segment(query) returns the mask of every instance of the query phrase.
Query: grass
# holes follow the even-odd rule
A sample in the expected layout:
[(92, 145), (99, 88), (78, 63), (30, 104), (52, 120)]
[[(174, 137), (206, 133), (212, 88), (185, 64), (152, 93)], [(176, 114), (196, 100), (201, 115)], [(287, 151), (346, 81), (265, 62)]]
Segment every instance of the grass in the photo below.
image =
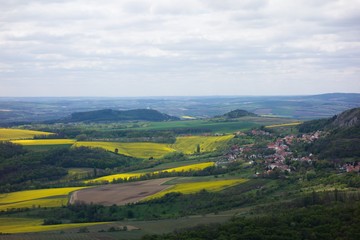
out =
[(76, 147), (84, 146), (87, 147), (99, 147), (115, 153), (115, 149), (118, 149), (118, 152), (125, 155), (140, 158), (144, 158), (146, 159), (151, 157), (155, 158), (159, 158), (171, 152), (176, 151), (165, 144), (155, 143), (151, 143), (147, 142), (145, 143), (139, 142), (133, 143), (111, 142), (77, 142), (73, 145)]
[(94, 169), (92, 168), (67, 168), (68, 174), (62, 178), (65, 182), (71, 180), (77, 180), (90, 176), (94, 173)]
[(250, 129), (257, 126), (285, 123), (293, 122), (293, 119), (285, 118), (280, 118), (271, 116), (273, 117), (244, 117), (230, 121), (212, 121), (199, 119), (195, 120), (178, 121), (160, 122), (153, 122), (141, 124), (138, 124), (138, 126), (131, 129), (138, 130), (161, 130), (184, 129), (201, 129), (211, 133), (232, 133), (240, 130), (242, 131)]
[(42, 207), (58, 207), (67, 204), (67, 200), (69, 193), (83, 188), (85, 187), (71, 187), (67, 188), (58, 188), (48, 189), (30, 190), (15, 192), (10, 193), (0, 194), (0, 210), (4, 210), (13, 208), (13, 207), (17, 208), (19, 207), (24, 208), (26, 207), (31, 208), (39, 205)]
[(0, 141), (18, 139), (31, 139), (35, 137), (36, 136), (46, 135), (50, 135), (54, 133), (38, 131), (30, 130), (16, 129), (0, 128)]
[(291, 122), (293, 123), (289, 123), (277, 124), (264, 126), (267, 128), (271, 128), (284, 127), (289, 127), (296, 126), (302, 124), (302, 122)]
[(54, 231), (67, 229), (84, 227), (97, 225), (102, 224), (106, 224), (106, 222), (86, 223), (73, 223), (69, 224), (47, 225), (42, 225), (43, 221), (42, 219), (24, 218), (11, 218), (8, 217), (4, 218), (0, 218), (0, 232), (3, 233), (20, 233), (35, 232)]
[(180, 151), (186, 154), (192, 154), (196, 152), (197, 145), (200, 145), (200, 151), (203, 152), (210, 152), (214, 151), (220, 147), (225, 145), (227, 141), (228, 141), (234, 137), (233, 135), (226, 135), (224, 136), (194, 136), (178, 137), (176, 140), (175, 144), (171, 145), (175, 150)]
[(145, 200), (149, 200), (162, 197), (168, 193), (175, 192), (179, 192), (185, 194), (195, 193), (200, 191), (203, 190), (215, 192), (213, 191), (219, 191), (232, 186), (243, 183), (249, 180), (245, 179), (233, 179), (231, 180), (224, 180), (205, 182), (199, 182), (183, 183), (177, 184), (163, 191), (159, 192), (144, 199)]
[[(37, 219), (21, 218), (0, 218), (0, 232), (5, 232), (5, 231), (18, 234), (2, 235), (0, 239), (8, 240), (46, 240), (50, 239), (57, 240), (91, 240), (106, 239), (110, 240), (115, 239), (120, 240), (139, 239), (146, 234), (161, 234), (171, 232), (180, 228), (187, 228), (202, 224), (220, 223), (228, 220), (235, 214), (222, 214), (221, 212), (215, 216), (214, 214), (198, 215), (173, 219), (142, 221), (124, 221), (108, 223), (101, 223), (90, 225), (88, 223), (76, 224), (66, 224), (47, 226), (41, 226), (41, 220)], [(133, 226), (139, 229), (125, 232), (107, 232), (99, 233), (100, 230), (106, 230), (113, 226)], [(81, 227), (86, 227), (91, 232), (78, 234), (76, 230)], [(23, 231), (29, 228), (35, 229), (37, 233), (29, 234)], [(53, 231), (51, 232), (42, 232), (44, 231)], [(63, 231), (60, 235), (59, 231)]]
[(85, 181), (85, 183), (98, 182), (110, 182), (117, 179), (121, 179), (138, 178), (144, 175), (149, 174), (157, 174), (161, 172), (179, 172), (194, 171), (198, 171), (206, 168), (210, 166), (214, 166), (214, 162), (207, 162), (203, 163), (199, 163), (183, 166), (172, 168), (165, 169), (160, 171), (148, 172), (139, 172), (127, 173), (115, 174), (102, 177), (90, 180)]
[[(193, 128), (206, 130), (214, 133), (218, 132), (231, 133), (238, 130), (242, 130), (251, 128), (258, 125), (251, 122), (252, 121), (243, 120), (235, 122), (213, 122), (205, 120), (188, 120), (184, 121), (179, 121), (159, 122), (152, 122), (144, 126), (139, 127), (138, 129), (145, 130), (164, 130), (184, 128), (185, 129)], [(136, 128), (133, 129), (136, 130)]]

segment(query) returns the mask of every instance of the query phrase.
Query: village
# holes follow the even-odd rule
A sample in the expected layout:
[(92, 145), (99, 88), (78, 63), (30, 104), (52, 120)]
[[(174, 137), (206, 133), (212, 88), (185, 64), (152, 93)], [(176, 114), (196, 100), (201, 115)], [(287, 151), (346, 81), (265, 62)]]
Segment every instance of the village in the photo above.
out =
[[(260, 164), (263, 168), (263, 172), (256, 171), (255, 175), (269, 175), (274, 171), (289, 172), (297, 170), (289, 163), (299, 161), (297, 162), (312, 164), (316, 157), (311, 153), (300, 156), (292, 151), (292, 146), (297, 143), (301, 142), (306, 143), (310, 143), (316, 140), (323, 135), (321, 131), (317, 131), (311, 134), (303, 134), (299, 136), (291, 135), (287, 135), (284, 137), (275, 138), (275, 141), (270, 141), (262, 148), (255, 147), (255, 144), (250, 144), (241, 146), (237, 145), (233, 145), (229, 151), (224, 155), (224, 159), (215, 163), (218, 165), (224, 165), (241, 160), (245, 161), (250, 165)], [(247, 133), (239, 132), (234, 133), (239, 137), (246, 136), (263, 136), (268, 138), (275, 137), (272, 133), (262, 130), (253, 130)]]

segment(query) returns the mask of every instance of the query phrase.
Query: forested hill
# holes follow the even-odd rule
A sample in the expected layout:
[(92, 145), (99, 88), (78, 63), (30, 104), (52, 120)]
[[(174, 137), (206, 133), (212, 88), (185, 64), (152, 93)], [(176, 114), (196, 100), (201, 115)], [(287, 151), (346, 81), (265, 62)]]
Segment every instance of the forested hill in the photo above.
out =
[(344, 159), (358, 161), (360, 156), (360, 108), (353, 108), (331, 118), (308, 121), (299, 126), (299, 131), (304, 133), (318, 131), (318, 130), (328, 132), (325, 136), (316, 141), (309, 146), (308, 150), (319, 155), (320, 158), (333, 160), (336, 159)]
[(336, 115), (331, 118), (321, 119), (304, 122), (299, 128), (300, 132), (310, 132), (320, 130), (333, 130), (346, 129), (360, 127), (360, 108), (354, 108), (345, 111), (338, 115)]
[(103, 109), (105, 110), (100, 110), (84, 112), (78, 112), (72, 113), (70, 117), (64, 119), (63, 121), (68, 122), (90, 122), (113, 121), (129, 121), (133, 120), (154, 121), (164, 121), (179, 120), (178, 118), (160, 112), (155, 110), (149, 109), (138, 109), (121, 111), (109, 109)]
[(245, 110), (237, 109), (232, 111), (231, 111), (220, 116), (216, 116), (216, 118), (223, 117), (221, 118), (231, 119), (243, 117), (248, 116), (253, 116), (251, 117), (258, 116), (258, 115), (247, 111)]

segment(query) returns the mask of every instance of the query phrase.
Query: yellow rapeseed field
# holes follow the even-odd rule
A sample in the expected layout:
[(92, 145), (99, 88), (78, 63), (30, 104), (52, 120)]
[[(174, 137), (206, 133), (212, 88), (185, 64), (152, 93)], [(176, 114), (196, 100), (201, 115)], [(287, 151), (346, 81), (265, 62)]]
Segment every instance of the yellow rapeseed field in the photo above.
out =
[(76, 140), (70, 139), (41, 139), (37, 140), (16, 140), (10, 141), (13, 143), (22, 145), (27, 146), (46, 145), (66, 145), (73, 144), (77, 141)]
[(36, 131), (30, 130), (16, 129), (0, 128), (0, 141), (16, 139), (31, 139), (35, 137), (33, 136), (45, 135), (49, 135), (54, 134), (49, 132)]
[(144, 200), (148, 200), (156, 198), (160, 198), (168, 193), (175, 192), (179, 192), (185, 194), (195, 193), (200, 191), (203, 190), (212, 191), (210, 192), (219, 191), (225, 189), (225, 188), (235, 186), (235, 185), (243, 183), (247, 181), (247, 179), (233, 179), (229, 180), (210, 181), (206, 182), (199, 182), (183, 183), (177, 184), (169, 188), (159, 192), (144, 199)]
[(77, 142), (73, 145), (76, 147), (84, 146), (87, 147), (99, 147), (105, 149), (109, 151), (115, 152), (115, 149), (118, 149), (118, 152), (125, 155), (140, 158), (144, 158), (146, 159), (151, 157), (158, 158), (162, 157), (167, 154), (171, 152), (176, 151), (165, 144), (144, 142), (133, 142), (129, 143), (115, 142)]
[(64, 204), (64, 199), (67, 199), (68, 194), (74, 191), (85, 188), (83, 187), (70, 187), (68, 188), (58, 188), (48, 189), (30, 190), (8, 193), (0, 194), (0, 209), (3, 210), (16, 206), (27, 207), (32, 208), (30, 207), (41, 205), (41, 207), (53, 207), (60, 206), (67, 203), (67, 200)]
[(265, 128), (270, 128), (283, 127), (296, 126), (302, 124), (302, 122), (292, 122), (294, 123), (290, 123), (278, 124), (265, 126)]
[(193, 164), (179, 167), (166, 169), (159, 171), (154, 172), (154, 174), (161, 172), (180, 172), (195, 171), (199, 171), (211, 166), (213, 166), (216, 164), (213, 162), (205, 162), (203, 163)]
[(215, 150), (224, 145), (228, 141), (234, 137), (233, 135), (227, 135), (223, 136), (193, 136), (179, 137), (177, 138), (175, 143), (171, 145), (170, 146), (175, 149), (175, 150), (180, 151), (186, 154), (191, 154), (195, 153), (197, 149), (197, 145), (200, 145), (200, 151), (203, 152), (210, 152)]
[(74, 228), (78, 228), (83, 227), (109, 223), (107, 222), (85, 223), (57, 224), (59, 225), (42, 225), (43, 221), (42, 219), (22, 218), (12, 218), (7, 217), (3, 218), (0, 218), (0, 232), (3, 233), (18, 233), (37, 232), (52, 231), (56, 231)]
[(56, 198), (51, 198), (37, 199), (25, 201), (18, 202), (5, 204), (0, 204), (0, 211), (6, 211), (7, 209), (26, 208), (36, 208), (40, 206), (41, 207), (57, 207), (65, 205), (67, 205), (68, 201), (68, 197), (66, 196), (62, 197)]
[(112, 182), (114, 180), (121, 179), (138, 178), (141, 176), (147, 174), (145, 173), (123, 173), (119, 174), (115, 174), (102, 177), (97, 178), (95, 179), (83, 181), (86, 183), (106, 182)]
[(138, 178), (141, 176), (148, 174), (157, 174), (161, 172), (175, 172), (198, 171), (206, 168), (210, 166), (214, 166), (214, 162), (204, 162), (206, 163), (201, 163), (188, 165), (179, 167), (166, 169), (159, 171), (150, 172), (132, 173), (127, 173), (115, 174), (98, 178), (90, 180), (85, 181), (85, 183), (98, 182), (111, 182), (115, 179), (121, 179)]

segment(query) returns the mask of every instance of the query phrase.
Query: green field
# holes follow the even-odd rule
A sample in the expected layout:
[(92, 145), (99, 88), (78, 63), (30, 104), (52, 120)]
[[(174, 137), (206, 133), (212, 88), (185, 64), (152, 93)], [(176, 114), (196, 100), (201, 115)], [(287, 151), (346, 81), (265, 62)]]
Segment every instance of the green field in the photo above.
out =
[(236, 131), (242, 130), (242, 131), (250, 129), (257, 126), (277, 124), (284, 123), (288, 123), (296, 120), (286, 118), (266, 117), (241, 117), (243, 118), (235, 119), (232, 121), (222, 121), (200, 120), (171, 121), (167, 122), (150, 122), (138, 124), (138, 126), (131, 129), (137, 130), (135, 129), (145, 130), (160, 130), (183, 129), (193, 129), (208, 130), (208, 132), (217, 133), (232, 133)]
[(54, 133), (40, 131), (28, 130), (18, 129), (14, 129), (0, 128), (0, 141), (18, 139), (31, 139), (35, 137), (36, 136), (44, 136), (53, 134)]
[[(229, 219), (235, 214), (232, 213), (220, 214), (215, 215), (213, 214), (203, 215), (199, 216), (199, 215), (174, 219), (159, 220), (151, 221), (124, 221), (109, 223), (94, 223), (66, 224), (47, 226), (41, 226), (42, 220), (38, 219), (24, 218), (0, 218), (0, 232), (18, 233), (17, 234), (5, 235), (0, 235), (0, 239), (9, 240), (46, 240), (50, 239), (57, 240), (91, 240), (106, 239), (113, 240), (117, 239), (122, 240), (135, 239), (139, 239), (145, 234), (155, 234), (171, 232), (176, 229), (190, 227), (199, 224), (206, 224), (223, 222)], [(100, 230), (106, 230), (113, 226), (128, 226), (129, 230), (134, 229), (138, 229), (125, 232), (109, 232), (99, 233)], [(89, 231), (89, 233), (77, 233), (80, 227), (86, 227)], [(27, 233), (29, 230), (35, 233), (31, 234)], [(63, 233), (59, 234), (60, 230)]]
[(270, 125), (265, 126), (265, 128), (271, 128), (286, 127), (291, 127), (296, 126), (301, 124), (303, 122), (293, 122), (291, 123), (276, 124)]

